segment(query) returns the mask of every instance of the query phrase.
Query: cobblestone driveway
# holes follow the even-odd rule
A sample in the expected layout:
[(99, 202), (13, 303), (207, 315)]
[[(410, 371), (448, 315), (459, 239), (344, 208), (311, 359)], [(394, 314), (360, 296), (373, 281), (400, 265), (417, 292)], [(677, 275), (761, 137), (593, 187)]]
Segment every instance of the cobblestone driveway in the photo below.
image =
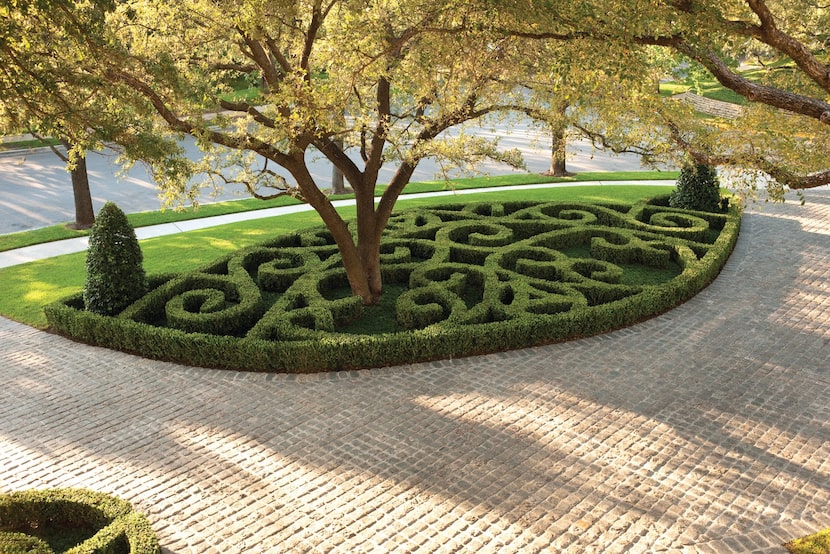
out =
[(794, 202), (747, 213), (736, 252), (717, 281), (685, 305), (634, 327), (594, 338), (497, 355), (360, 372), (299, 377), (236, 373), (182, 367), (81, 345), (0, 318), (0, 491), (37, 487), (85, 487), (118, 494), (148, 514), (166, 552), (425, 552), (780, 552), (784, 541), (830, 524), (830, 190), (810, 192), (805, 208)]

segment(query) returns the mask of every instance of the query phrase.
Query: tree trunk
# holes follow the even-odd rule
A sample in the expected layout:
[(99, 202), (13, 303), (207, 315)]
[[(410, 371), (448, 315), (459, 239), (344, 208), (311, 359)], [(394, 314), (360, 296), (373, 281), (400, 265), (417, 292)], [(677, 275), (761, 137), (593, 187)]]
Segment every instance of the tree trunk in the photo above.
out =
[(332, 184), (331, 191), (333, 195), (338, 195), (345, 194), (346, 190), (344, 184), (344, 177), (342, 171), (336, 167), (337, 166), (332, 165)]
[(86, 160), (84, 156), (76, 161), (75, 167), (71, 171), (71, 175), (73, 190), (75, 209), (75, 221), (72, 227), (76, 229), (88, 229), (93, 225), (95, 218), (89, 185)]
[(360, 253), (361, 261), (366, 277), (369, 294), (368, 298), (364, 296), (364, 305), (373, 305), (378, 303), (382, 295), (383, 288), (380, 259), (380, 245), (381, 233), (374, 232), (369, 236), (359, 237), (358, 249)]
[[(70, 171), (72, 184), (75, 209), (75, 222), (68, 226), (75, 229), (88, 229), (94, 224), (95, 218), (93, 205), (90, 192), (86, 160), (85, 155), (77, 157), (74, 167)], [(61, 137), (60, 141), (67, 151), (67, 155), (63, 155), (60, 151), (52, 147), (53, 152), (63, 161), (68, 164), (70, 162), (69, 153), (72, 148), (72, 144), (67, 140)]]
[(340, 216), (328, 197), (317, 187), (302, 158), (290, 171), (297, 181), (305, 199), (318, 213), (337, 244), (352, 294), (361, 297), (366, 306), (377, 304), (382, 294), (382, 280), (380, 270), (380, 238), (383, 230), (378, 223), (379, 219), (374, 208), (373, 184), (356, 178), (354, 182), (350, 182), (355, 192), (355, 202), (357, 209), (357, 234), (356, 241), (346, 221)]
[[(346, 190), (344, 184), (344, 176), (342, 171), (334, 164), (332, 164), (332, 178), (331, 193), (334, 195), (346, 194)], [(341, 139), (336, 139), (333, 141), (337, 148), (343, 150), (344, 144)]]
[(567, 145), (566, 132), (566, 128), (564, 127), (557, 127), (552, 129), (552, 137), (551, 158), (550, 169), (545, 174), (555, 176), (568, 176), (573, 174), (567, 171), (566, 164), (566, 149)]
[(364, 305), (373, 305), (378, 303), (382, 294), (383, 287), (380, 266), (380, 243), (384, 226), (380, 225), (380, 218), (375, 206), (373, 182), (367, 180), (354, 187), (357, 218), (357, 250), (362, 268), (368, 294), (363, 296)]

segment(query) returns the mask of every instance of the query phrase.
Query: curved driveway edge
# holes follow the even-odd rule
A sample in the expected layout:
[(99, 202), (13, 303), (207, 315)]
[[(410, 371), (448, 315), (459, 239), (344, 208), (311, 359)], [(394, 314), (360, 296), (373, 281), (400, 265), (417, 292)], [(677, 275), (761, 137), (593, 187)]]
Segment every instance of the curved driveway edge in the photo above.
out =
[(167, 553), (299, 552), (783, 552), (784, 541), (830, 525), (830, 208), (830, 189), (812, 191), (804, 208), (794, 202), (747, 211), (736, 250), (719, 278), (692, 300), (670, 312), (630, 328), (594, 338), (488, 356), (366, 371), (306, 376), (236, 373), (184, 367), (77, 344), (0, 318), (0, 491), (53, 487), (86, 487), (122, 496), (148, 515)]

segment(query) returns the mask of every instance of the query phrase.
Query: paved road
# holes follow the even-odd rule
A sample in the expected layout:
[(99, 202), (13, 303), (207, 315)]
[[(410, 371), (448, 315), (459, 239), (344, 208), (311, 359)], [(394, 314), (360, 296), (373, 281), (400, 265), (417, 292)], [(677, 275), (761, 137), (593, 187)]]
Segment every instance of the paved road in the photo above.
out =
[[(0, 154), (0, 234), (33, 229), (74, 220), (74, 204), (70, 179), (59, 159), (48, 148), (39, 150)], [(113, 201), (127, 213), (155, 210), (161, 208), (155, 184), (141, 165), (136, 165), (123, 176), (113, 154), (105, 152), (88, 154), (88, 167), (91, 192), (96, 213), (106, 201)], [(549, 138), (529, 127), (517, 126), (510, 131), (479, 130), (478, 134), (484, 136), (499, 136), (502, 147), (521, 149), (530, 172), (541, 173), (549, 167)], [(642, 169), (639, 159), (634, 155), (614, 156), (593, 152), (587, 143), (576, 142), (570, 146), (568, 165), (572, 171), (622, 171)], [(330, 184), (331, 169), (329, 164), (321, 160), (311, 160), (312, 173), (320, 184)], [(229, 187), (214, 198), (207, 190), (203, 194), (202, 202), (249, 197), (240, 187)], [(420, 165), (414, 177), (414, 181), (435, 179), (438, 171), (436, 164), (427, 160)], [(481, 170), (490, 174), (504, 174), (512, 171), (509, 167), (491, 164), (480, 166)], [(185, 141), (185, 147), (192, 156), (198, 156), (198, 151), (191, 141)], [(380, 182), (386, 182), (392, 175), (392, 170), (384, 170), (380, 176)]]
[(634, 327), (594, 338), (489, 356), (339, 374), (300, 376), (226, 372), (180, 366), (84, 346), (0, 318), (0, 490), (79, 486), (118, 494), (148, 514), (166, 553), (420, 552), (715, 553), (783, 552), (783, 541), (830, 525), (830, 197), (827, 189), (811, 193), (804, 208), (793, 202), (749, 212), (735, 252), (717, 281), (683, 306)]

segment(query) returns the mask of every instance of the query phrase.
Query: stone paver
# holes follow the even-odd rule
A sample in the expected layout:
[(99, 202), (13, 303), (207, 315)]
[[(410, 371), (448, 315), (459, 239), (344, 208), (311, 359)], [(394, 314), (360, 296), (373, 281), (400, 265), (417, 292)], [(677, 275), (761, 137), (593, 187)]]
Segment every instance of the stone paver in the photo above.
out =
[(636, 326), (590, 339), (489, 356), (348, 373), (301, 376), (237, 373), (182, 367), (81, 345), (0, 319), (0, 490), (79, 486), (118, 494), (148, 514), (166, 552), (426, 552), (783, 552), (782, 542), (830, 524), (830, 190), (809, 192), (805, 208), (793, 202), (747, 213), (736, 251), (718, 280), (684, 306)]

